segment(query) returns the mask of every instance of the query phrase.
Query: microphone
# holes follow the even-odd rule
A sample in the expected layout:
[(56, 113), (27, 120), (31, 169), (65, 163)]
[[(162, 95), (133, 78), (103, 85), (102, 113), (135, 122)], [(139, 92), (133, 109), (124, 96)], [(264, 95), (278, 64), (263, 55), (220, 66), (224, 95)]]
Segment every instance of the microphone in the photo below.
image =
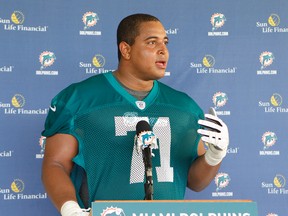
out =
[(144, 187), (145, 195), (144, 200), (153, 200), (153, 196), (154, 192), (153, 188), (152, 167), (152, 156), (153, 154), (151, 149), (155, 149), (158, 148), (157, 141), (155, 134), (151, 131), (151, 127), (147, 121), (142, 120), (137, 123), (136, 128), (136, 138), (135, 136), (138, 154), (140, 150), (142, 150), (143, 160), (145, 168), (146, 184), (145, 182)]

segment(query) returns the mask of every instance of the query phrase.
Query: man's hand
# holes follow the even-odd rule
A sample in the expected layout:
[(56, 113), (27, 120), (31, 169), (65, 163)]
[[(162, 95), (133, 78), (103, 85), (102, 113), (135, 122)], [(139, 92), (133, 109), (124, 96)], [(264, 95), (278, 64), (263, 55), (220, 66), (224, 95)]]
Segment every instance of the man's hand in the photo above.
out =
[(221, 119), (217, 117), (215, 110), (212, 108), (210, 108), (209, 114), (205, 114), (205, 120), (199, 120), (198, 123), (199, 124), (204, 128), (202, 129), (198, 129), (197, 132), (201, 135), (202, 135), (201, 139), (208, 145), (208, 149), (205, 154), (205, 158), (208, 164), (212, 166), (219, 164), (226, 155), (226, 153), (229, 143), (229, 134), (228, 129), (226, 125)]
[(93, 213), (89, 213), (90, 209), (81, 209), (77, 202), (71, 200), (64, 203), (61, 208), (61, 215), (64, 216), (91, 216), (92, 214)]

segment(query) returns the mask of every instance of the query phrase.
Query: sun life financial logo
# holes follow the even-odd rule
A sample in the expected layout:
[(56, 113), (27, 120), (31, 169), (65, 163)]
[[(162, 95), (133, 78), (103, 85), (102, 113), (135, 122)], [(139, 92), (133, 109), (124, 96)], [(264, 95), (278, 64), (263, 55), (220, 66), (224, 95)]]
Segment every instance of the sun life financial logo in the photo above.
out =
[(280, 16), (277, 14), (273, 13), (268, 17), (267, 22), (261, 22), (257, 21), (256, 23), (256, 27), (260, 29), (261, 29), (262, 33), (266, 34), (273, 33), (288, 33), (288, 28), (286, 27), (287, 28), (280, 27)]
[(3, 150), (5, 151), (0, 151), (0, 158), (8, 158), (12, 157), (12, 155), (14, 151), (10, 150)]
[(283, 105), (283, 101), (282, 96), (278, 93), (273, 93), (273, 94), (270, 99), (270, 102), (266, 101), (259, 101), (258, 104), (259, 107), (263, 107), (265, 113), (288, 113), (288, 108), (281, 105)]
[(0, 108), (3, 108), (4, 110), (4, 114), (9, 115), (47, 115), (48, 111), (48, 108), (42, 109), (41, 108), (37, 109), (24, 109), (24, 107), (26, 103), (25, 97), (21, 94), (18, 94), (18, 93), (14, 95), (11, 100), (11, 103), (4, 103), (0, 102)]
[(275, 133), (270, 131), (266, 131), (262, 136), (262, 139), (261, 139), (264, 146), (263, 145), (263, 150), (259, 152), (259, 155), (264, 156), (276, 156), (280, 155), (280, 152), (278, 151), (273, 151), (267, 150), (271, 147), (276, 144), (277, 139), (278, 139)]
[(272, 64), (275, 59), (275, 57), (273, 53), (268, 51), (267, 51), (260, 53), (259, 59), (261, 66), (261, 70), (259, 70), (257, 71), (257, 75), (277, 75), (277, 70), (266, 70), (266, 68), (270, 66), (271, 64), (272, 66)]
[(216, 62), (216, 61), (213, 55), (208, 54), (204, 56), (201, 63), (193, 62), (190, 63), (190, 67), (194, 69), (196, 69), (196, 73), (199, 74), (232, 74), (236, 73), (237, 68), (235, 67), (219, 68), (215, 68), (214, 66)]
[(36, 75), (58, 75), (58, 71), (52, 70), (47, 70), (45, 69), (51, 66), (55, 63), (56, 57), (54, 53), (50, 51), (43, 51), (39, 56), (39, 61), (41, 65), (40, 70), (38, 70), (36, 71)]
[(210, 21), (210, 22), (212, 26), (212, 31), (210, 32), (208, 32), (208, 36), (227, 36), (230, 34), (227, 32), (223, 32), (217, 30), (222, 27), (223, 27), (226, 21), (226, 18), (224, 14), (220, 13), (215, 13), (211, 16)]
[(276, 174), (274, 178), (273, 177), (273, 182), (261, 182), (261, 186), (263, 189), (267, 189), (267, 194), (272, 195), (288, 195), (288, 190), (285, 188), (286, 184), (286, 178), (281, 174)]
[(3, 200), (7, 201), (16, 200), (30, 200), (43, 199), (47, 199), (47, 194), (45, 193), (32, 194), (28, 194), (24, 193), (25, 189), (25, 185), (23, 180), (19, 179), (14, 179), (10, 186), (10, 188), (6, 188), (0, 187), (0, 196), (2, 193), (3, 197)]
[(99, 18), (97, 14), (93, 12), (89, 11), (90, 12), (86, 12), (82, 17), (82, 21), (84, 25), (84, 31), (80, 31), (79, 33), (80, 35), (95, 36), (99, 36), (101, 35), (101, 31), (96, 31), (88, 30), (91, 28), (95, 26), (99, 20)]
[(177, 35), (179, 31), (179, 28), (168, 28), (170, 29), (165, 29), (166, 34), (169, 35)]
[(0, 152), (0, 158), (11, 158), (13, 153), (15, 152), (12, 150), (6, 150), (8, 149), (4, 150), (1, 149)]
[(105, 64), (105, 60), (104, 56), (99, 54), (95, 54), (92, 58), (92, 59), (91, 63), (80, 62), (79, 64), (79, 68), (81, 68), (85, 69), (85, 73), (88, 74), (99, 74), (106, 73), (113, 70), (110, 69), (110, 70), (104, 68)]
[(9, 65), (11, 66), (4, 66), (0, 67), (0, 73), (11, 73), (13, 71), (14, 67), (15, 66)]
[(25, 20), (25, 18), (24, 14), (20, 11), (14, 11), (11, 15), (10, 20), (8, 19), (1, 19), (0, 17), (0, 24), (3, 23), (4, 25), (4, 30), (9, 31), (19, 31), (36, 32), (46, 32), (48, 28), (48, 26), (27, 26), (23, 25)]
[(220, 191), (228, 186), (231, 180), (230, 176), (226, 173), (219, 173), (215, 176), (214, 180), (216, 187), (216, 192), (213, 192), (212, 195), (214, 197), (229, 197), (233, 196), (233, 192), (220, 192)]

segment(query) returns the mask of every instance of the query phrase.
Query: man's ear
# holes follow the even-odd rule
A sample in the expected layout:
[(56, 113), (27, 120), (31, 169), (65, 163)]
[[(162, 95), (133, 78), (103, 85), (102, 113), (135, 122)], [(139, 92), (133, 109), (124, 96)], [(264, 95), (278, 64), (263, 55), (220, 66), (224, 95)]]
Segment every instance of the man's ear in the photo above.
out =
[(122, 58), (126, 59), (124, 60), (129, 60), (130, 58), (130, 54), (131, 46), (127, 43), (123, 41), (121, 43), (120, 41), (119, 47), (120, 53), (121, 51)]

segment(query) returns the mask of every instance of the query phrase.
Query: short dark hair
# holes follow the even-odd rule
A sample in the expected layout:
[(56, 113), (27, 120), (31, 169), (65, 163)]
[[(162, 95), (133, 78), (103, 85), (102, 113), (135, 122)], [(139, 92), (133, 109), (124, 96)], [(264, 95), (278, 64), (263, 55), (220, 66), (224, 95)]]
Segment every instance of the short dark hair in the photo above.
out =
[(143, 14), (139, 13), (137, 14), (133, 14), (126, 17), (119, 23), (117, 30), (117, 39), (118, 55), (118, 59), (120, 62), (121, 54), (121, 53), (119, 49), (119, 44), (123, 41), (130, 45), (131, 46), (135, 43), (135, 39), (139, 34), (139, 27), (141, 23), (145, 22), (156, 21), (160, 22), (160, 21), (157, 17), (147, 14)]

